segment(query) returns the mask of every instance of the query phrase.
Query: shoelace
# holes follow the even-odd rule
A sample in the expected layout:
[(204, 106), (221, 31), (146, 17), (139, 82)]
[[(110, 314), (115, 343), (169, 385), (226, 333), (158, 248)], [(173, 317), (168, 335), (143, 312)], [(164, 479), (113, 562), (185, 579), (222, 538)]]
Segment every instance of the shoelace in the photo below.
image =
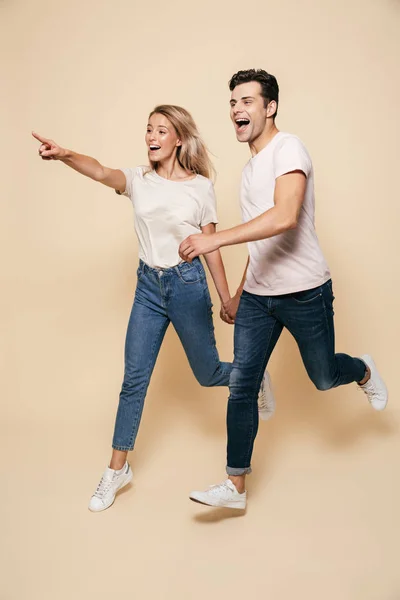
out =
[(379, 395), (377, 390), (374, 384), (370, 379), (363, 385), (358, 385), (358, 390), (363, 392), (367, 395), (369, 400)]
[(105, 480), (103, 476), (98, 486), (94, 495), (96, 497), (102, 499), (108, 492), (111, 486), (112, 482), (111, 480), (106, 479)]
[(210, 486), (209, 490), (213, 495), (217, 495), (217, 496), (224, 492), (232, 492), (231, 488), (228, 486), (227, 482), (223, 482), (223, 483), (212, 485)]
[(260, 387), (258, 404), (259, 410), (263, 410), (269, 408), (268, 405), (265, 390), (264, 380), (263, 380)]

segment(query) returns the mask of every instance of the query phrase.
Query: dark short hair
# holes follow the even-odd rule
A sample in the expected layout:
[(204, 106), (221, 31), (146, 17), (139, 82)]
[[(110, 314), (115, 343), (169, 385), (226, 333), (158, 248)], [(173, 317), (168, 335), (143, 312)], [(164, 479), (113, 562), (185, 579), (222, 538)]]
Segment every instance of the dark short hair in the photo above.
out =
[[(279, 99), (279, 86), (276, 77), (262, 69), (251, 69), (247, 70), (242, 70), (233, 75), (229, 82), (229, 88), (232, 92), (235, 87), (241, 84), (255, 81), (259, 83), (261, 87), (261, 94), (264, 99), (264, 106), (267, 107), (270, 101), (275, 101), (278, 107)], [(277, 113), (277, 109), (273, 117), (275, 119)]]

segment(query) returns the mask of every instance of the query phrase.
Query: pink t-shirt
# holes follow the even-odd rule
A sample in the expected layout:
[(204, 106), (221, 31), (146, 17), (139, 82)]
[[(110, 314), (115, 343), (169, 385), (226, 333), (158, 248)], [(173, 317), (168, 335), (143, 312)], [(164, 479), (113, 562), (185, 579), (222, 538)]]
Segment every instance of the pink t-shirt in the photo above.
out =
[(244, 289), (248, 292), (260, 295), (278, 295), (307, 290), (321, 285), (330, 279), (329, 268), (320, 248), (315, 229), (314, 218), (315, 208), (313, 167), (309, 154), (301, 141), (295, 136), (287, 133), (279, 132), (263, 150), (249, 160), (243, 170), (241, 188), (241, 208), (244, 222), (254, 219), (274, 206), (275, 179), (294, 170), (302, 170), (307, 178), (305, 197), (300, 213), (297, 228), (267, 239), (248, 243), (250, 260)]

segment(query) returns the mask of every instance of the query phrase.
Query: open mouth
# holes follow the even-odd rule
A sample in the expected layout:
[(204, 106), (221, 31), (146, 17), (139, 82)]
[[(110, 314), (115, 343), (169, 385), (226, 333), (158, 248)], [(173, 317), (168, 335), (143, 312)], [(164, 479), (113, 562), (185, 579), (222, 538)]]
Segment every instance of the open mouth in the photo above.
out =
[(149, 148), (150, 152), (155, 152), (161, 148), (160, 146), (152, 145), (150, 145)]
[(248, 124), (249, 126), (250, 121), (251, 120), (243, 118), (239, 118), (235, 120), (235, 121), (238, 131), (243, 131)]

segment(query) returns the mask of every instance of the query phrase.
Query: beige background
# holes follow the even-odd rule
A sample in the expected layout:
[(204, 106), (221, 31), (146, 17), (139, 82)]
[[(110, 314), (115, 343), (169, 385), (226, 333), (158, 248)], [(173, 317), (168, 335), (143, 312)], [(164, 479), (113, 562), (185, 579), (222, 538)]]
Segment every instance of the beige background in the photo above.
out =
[[(104, 600), (113, 597), (149, 599), (268, 598), (275, 600), (399, 600), (399, 423), (398, 374), (399, 306), (399, 54), (400, 2), (393, 0), (284, 0), (277, 3), (225, 1), (136, 3), (127, 0), (70, 2), (0, 0), (2, 89), (1, 124), (1, 254), (2, 258), (1, 329), (1, 600)], [(238, 183), (249, 149), (237, 143), (229, 118), (227, 81), (236, 69), (262, 66), (277, 75), (282, 90), (278, 126), (302, 137), (313, 157), (317, 181), (317, 226), (322, 246), (332, 268), (336, 298), (337, 348), (352, 353), (372, 352), (392, 393), (386, 413), (375, 414), (354, 385), (322, 394), (309, 383), (292, 339), (283, 336), (270, 364), (278, 403), (275, 419), (259, 427), (246, 517), (190, 504), (187, 491), (219, 481), (224, 476), (226, 390), (201, 389), (195, 381), (174, 332), (169, 330), (151, 384), (133, 464), (135, 485), (121, 494), (113, 508), (101, 514), (90, 514), (86, 505), (107, 461), (122, 373), (124, 336), (134, 290), (137, 249), (130, 203), (58, 164), (40, 162), (31, 129), (113, 166), (133, 166), (147, 160), (143, 138), (148, 113), (157, 102), (182, 104), (192, 112), (215, 158), (221, 227), (239, 222)], [(246, 257), (245, 246), (223, 250), (230, 283), (237, 286)], [(223, 360), (232, 357), (232, 329), (216, 319), (218, 345)]]

